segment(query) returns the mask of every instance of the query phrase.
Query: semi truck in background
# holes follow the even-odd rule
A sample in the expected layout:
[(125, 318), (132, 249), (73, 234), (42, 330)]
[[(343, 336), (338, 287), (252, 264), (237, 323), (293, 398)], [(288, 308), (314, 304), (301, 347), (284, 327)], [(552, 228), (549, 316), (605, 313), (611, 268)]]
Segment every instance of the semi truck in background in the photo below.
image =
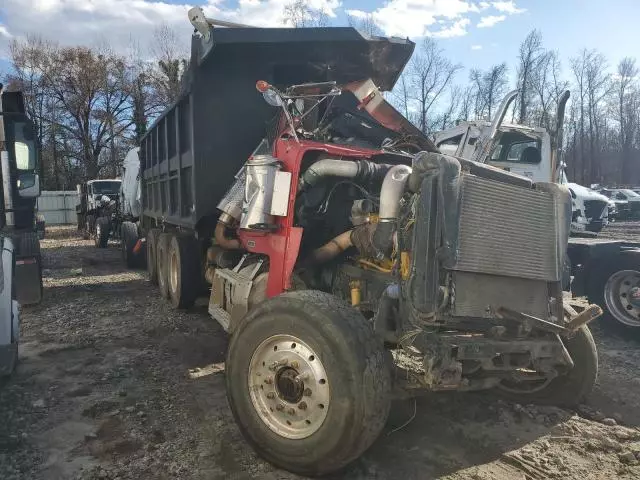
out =
[(0, 374), (10, 374), (15, 367), (18, 357), (19, 327), (19, 305), (38, 303), (42, 297), (42, 272), (40, 248), (36, 224), (36, 200), (40, 193), (39, 175), (37, 174), (39, 153), (37, 147), (33, 122), (25, 114), (24, 100), (21, 92), (5, 92), (0, 83), (0, 170), (2, 177), (2, 186), (0, 224), (1, 263), (0, 280)]
[(455, 156), (475, 160), (540, 181), (551, 181), (566, 185), (571, 194), (572, 208), (571, 230), (573, 235), (568, 244), (568, 251), (565, 288), (570, 288), (574, 296), (586, 296), (589, 301), (602, 306), (604, 313), (601, 323), (607, 328), (640, 335), (640, 243), (615, 240), (592, 238), (582, 235), (585, 231), (598, 232), (607, 225), (610, 199), (586, 187), (568, 182), (561, 156), (565, 105), (570, 95), (568, 90), (561, 96), (556, 117), (556, 130), (553, 144), (550, 134), (545, 129), (516, 125), (503, 124), (504, 115), (518, 91), (512, 91), (504, 98), (492, 122), (479, 121), (463, 122), (453, 128), (436, 133), (434, 139), (440, 150)]
[[(555, 154), (556, 150), (549, 132), (541, 127), (531, 127), (524, 125), (502, 123), (506, 110), (517, 93), (515, 90), (506, 96), (492, 121), (481, 120), (460, 122), (455, 126), (434, 134), (434, 141), (441, 151), (452, 155), (475, 160), (521, 175), (526, 176), (537, 182), (555, 182), (568, 186), (572, 199), (572, 212), (571, 233), (579, 235), (588, 232), (598, 233), (609, 223), (610, 201), (607, 197), (586, 187), (568, 181), (565, 165)], [(562, 97), (556, 118), (556, 125), (560, 125), (564, 120), (564, 106), (570, 95), (567, 90)], [(493, 128), (495, 130), (487, 148), (487, 139)], [(484, 146), (485, 151), (481, 159), (479, 153)]]
[[(563, 186), (531, 179), (479, 163), (441, 154), (434, 144), (391, 106), (380, 92), (391, 90), (415, 48), (410, 40), (367, 36), (352, 28), (262, 29), (207, 19), (199, 7), (188, 11), (194, 29), (191, 62), (181, 97), (155, 121), (142, 140), (139, 151), (141, 208), (136, 246), (145, 245), (149, 277), (175, 308), (188, 308), (201, 293), (209, 293), (209, 314), (232, 336), (225, 364), (228, 402), (240, 429), (257, 452), (276, 465), (301, 474), (320, 475), (339, 470), (366, 450), (382, 430), (390, 407), (392, 375), (399, 390), (413, 394), (419, 391), (496, 389), (521, 401), (573, 405), (591, 391), (597, 372), (597, 354), (587, 324), (601, 312), (595, 304), (579, 314), (563, 302), (562, 280), (571, 211), (569, 191)], [(532, 207), (544, 214), (530, 215)]]

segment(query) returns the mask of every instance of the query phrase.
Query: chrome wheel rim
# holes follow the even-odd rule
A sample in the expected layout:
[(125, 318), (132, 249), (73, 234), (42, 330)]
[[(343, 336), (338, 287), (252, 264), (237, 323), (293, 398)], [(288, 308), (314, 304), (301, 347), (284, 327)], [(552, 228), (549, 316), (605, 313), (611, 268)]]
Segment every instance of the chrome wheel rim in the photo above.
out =
[(177, 267), (178, 263), (177, 254), (173, 251), (170, 258), (170, 266), (169, 264), (170, 272), (169, 276), (170, 280), (170, 285), (173, 292), (177, 292), (178, 284), (178, 269)]
[(309, 437), (317, 431), (325, 421), (330, 405), (330, 383), (324, 367), (318, 355), (303, 341), (293, 335), (275, 335), (264, 340), (255, 350), (250, 361), (248, 376), (248, 384), (251, 401), (258, 415), (270, 430), (283, 437), (291, 439), (301, 439)]
[(640, 272), (635, 270), (622, 270), (611, 275), (607, 281), (604, 288), (604, 296), (606, 307), (615, 319), (625, 325), (632, 327), (640, 327)]

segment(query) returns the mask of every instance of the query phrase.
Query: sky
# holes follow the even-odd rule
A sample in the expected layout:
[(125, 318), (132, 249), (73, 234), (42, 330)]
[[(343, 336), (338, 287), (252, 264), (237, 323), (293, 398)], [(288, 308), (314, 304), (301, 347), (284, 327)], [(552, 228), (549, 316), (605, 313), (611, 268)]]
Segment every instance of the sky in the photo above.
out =
[[(605, 55), (612, 67), (623, 57), (637, 55), (640, 36), (637, 20), (640, 16), (640, 0), (324, 0), (307, 0), (308, 6), (326, 11), (333, 25), (347, 25), (347, 15), (358, 18), (369, 14), (385, 35), (407, 37), (417, 42), (426, 35), (436, 38), (451, 60), (468, 68), (485, 68), (505, 60), (514, 76), (519, 44), (530, 30), (537, 28), (542, 32), (544, 46), (558, 51), (568, 75), (569, 59), (579, 53), (582, 48), (597, 49)], [(36, 34), (65, 45), (97, 45), (106, 41), (116, 50), (126, 52), (134, 40), (142, 49), (150, 45), (154, 29), (162, 23), (168, 24), (189, 44), (191, 28), (186, 13), (190, 6), (201, 5), (208, 16), (259, 26), (282, 26), (283, 8), (291, 0), (195, 0), (191, 3), (175, 0), (0, 0), (0, 73), (8, 70), (8, 45), (11, 39)], [(465, 82), (464, 71), (459, 74), (458, 81)]]

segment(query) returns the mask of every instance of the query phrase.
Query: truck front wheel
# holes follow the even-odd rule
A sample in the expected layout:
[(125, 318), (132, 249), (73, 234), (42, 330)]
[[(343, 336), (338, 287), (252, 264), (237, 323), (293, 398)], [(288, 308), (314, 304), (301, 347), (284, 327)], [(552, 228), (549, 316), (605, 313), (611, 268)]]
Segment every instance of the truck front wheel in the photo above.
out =
[(106, 217), (100, 217), (96, 220), (95, 233), (95, 246), (98, 248), (106, 248), (108, 244), (108, 240), (110, 232), (111, 227), (109, 219)]
[(91, 237), (92, 231), (94, 226), (95, 218), (93, 215), (87, 215), (85, 218), (85, 222), (84, 226), (83, 237), (84, 240), (89, 240)]
[(361, 455), (377, 438), (386, 421), (390, 404), (390, 372), (382, 342), (359, 312), (332, 295), (322, 292), (306, 290), (286, 293), (261, 302), (240, 322), (231, 340), (226, 362), (227, 395), (232, 412), (243, 435), (259, 454), (273, 464), (299, 474), (320, 475), (339, 470)]
[(580, 403), (592, 390), (596, 382), (598, 370), (598, 357), (595, 343), (589, 328), (585, 325), (575, 332), (573, 336), (562, 340), (574, 363), (574, 367), (566, 373), (548, 380), (514, 382), (505, 380), (498, 386), (503, 394), (513, 400), (522, 403), (534, 403), (569, 407), (573, 407)]

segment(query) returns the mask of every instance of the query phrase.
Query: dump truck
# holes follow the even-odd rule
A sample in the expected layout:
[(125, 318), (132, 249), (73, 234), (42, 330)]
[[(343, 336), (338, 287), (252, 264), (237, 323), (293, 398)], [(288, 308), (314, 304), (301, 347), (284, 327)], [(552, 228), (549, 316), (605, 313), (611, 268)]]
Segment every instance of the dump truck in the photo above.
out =
[(353, 28), (267, 29), (234, 25), (209, 19), (197, 8), (188, 13), (196, 32), (182, 97), (156, 120), (140, 143), (141, 200), (140, 243), (146, 243), (148, 276), (175, 308), (188, 308), (203, 291), (209, 294), (208, 313), (232, 336), (225, 361), (228, 404), (243, 435), (259, 454), (277, 466), (300, 474), (320, 475), (339, 470), (361, 455), (382, 432), (393, 396), (442, 391), (494, 390), (523, 402), (575, 405), (589, 393), (597, 376), (597, 351), (587, 325), (601, 311), (594, 305), (579, 314), (563, 301), (561, 282), (572, 212), (568, 188), (549, 182), (539, 182), (492, 167), (446, 155), (386, 101), (382, 92), (392, 90), (415, 47), (410, 40), (367, 36)]
[(40, 247), (36, 225), (36, 200), (40, 193), (39, 175), (37, 174), (39, 153), (36, 146), (34, 125), (25, 113), (24, 99), (21, 92), (6, 92), (0, 83), (0, 170), (2, 178), (2, 187), (0, 221), (0, 243), (2, 247), (0, 269), (0, 375), (10, 374), (15, 367), (18, 357), (19, 323), (19, 304), (24, 305), (38, 303), (42, 297), (42, 273)]

